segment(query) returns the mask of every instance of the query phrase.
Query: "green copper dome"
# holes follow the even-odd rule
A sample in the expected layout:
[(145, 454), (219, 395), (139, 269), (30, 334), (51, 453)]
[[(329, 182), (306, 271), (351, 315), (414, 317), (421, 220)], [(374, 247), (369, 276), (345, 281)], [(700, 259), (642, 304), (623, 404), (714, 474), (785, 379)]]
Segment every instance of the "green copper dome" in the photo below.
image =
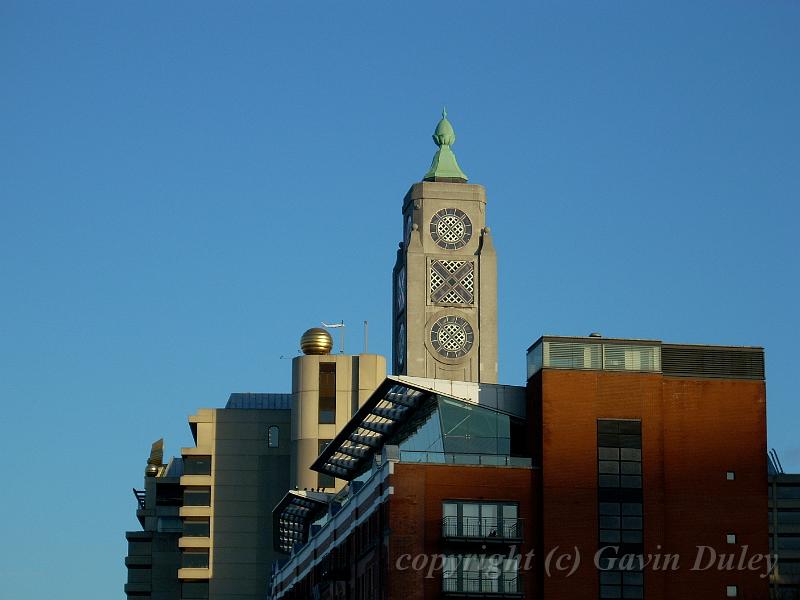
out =
[(446, 109), (444, 109), (442, 113), (442, 118), (439, 122), (433, 135), (433, 139), (437, 146), (448, 145), (454, 145), (456, 137), (454, 130), (451, 124), (446, 117)]
[(450, 147), (455, 143), (456, 137), (453, 127), (447, 118), (447, 113), (445, 108), (442, 113), (442, 117), (438, 124), (432, 137), (439, 149), (434, 156), (430, 169), (423, 179), (427, 181), (441, 181), (466, 183), (468, 179), (459, 166), (455, 156)]

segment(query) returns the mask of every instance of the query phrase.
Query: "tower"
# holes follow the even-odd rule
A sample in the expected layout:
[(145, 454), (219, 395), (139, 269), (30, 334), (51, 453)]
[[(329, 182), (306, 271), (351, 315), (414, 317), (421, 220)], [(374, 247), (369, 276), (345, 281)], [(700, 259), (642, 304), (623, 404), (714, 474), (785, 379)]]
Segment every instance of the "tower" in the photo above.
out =
[(291, 452), (290, 489), (324, 489), (328, 491), (338, 490), (344, 482), (335, 480), (331, 476), (311, 471), (309, 467), (386, 376), (386, 360), (383, 356), (372, 354), (347, 355), (343, 353), (331, 354), (333, 342), (328, 332), (321, 328), (312, 328), (304, 333), (300, 342), (302, 354), (292, 359)]
[(461, 170), (451, 148), (457, 138), (444, 110), (432, 139), (439, 148), (423, 181), (412, 185), (403, 202), (403, 240), (400, 244), (393, 273), (393, 369), (396, 374), (430, 378), (493, 383), (497, 383), (497, 279), (496, 256), (489, 229), (486, 225), (486, 195), (484, 186), (467, 183), (467, 177)]

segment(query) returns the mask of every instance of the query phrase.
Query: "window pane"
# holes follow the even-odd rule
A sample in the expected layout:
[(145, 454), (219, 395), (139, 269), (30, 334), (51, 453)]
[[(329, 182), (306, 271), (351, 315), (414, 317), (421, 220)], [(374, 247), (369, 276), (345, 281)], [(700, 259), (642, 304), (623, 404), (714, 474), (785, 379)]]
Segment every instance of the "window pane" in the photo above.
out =
[(186, 456), (183, 458), (184, 470), (184, 475), (211, 475), (211, 456)]
[(517, 519), (517, 505), (509, 504), (503, 505), (503, 519)]
[(207, 581), (195, 582), (187, 582), (182, 583), (181, 590), (181, 595), (184, 600), (205, 600), (209, 598), (209, 586)]
[(619, 448), (614, 448), (598, 447), (598, 456), (600, 460), (619, 460), (620, 456), (620, 452)]
[(210, 534), (210, 524), (208, 520), (193, 520), (187, 519), (184, 521), (183, 532), (184, 537), (208, 537)]
[(628, 488), (642, 488), (642, 480), (641, 476), (621, 476), (621, 487)]
[(268, 429), (268, 447), (273, 448), (279, 448), (279, 428), (276, 426), (270, 426)]
[(207, 568), (209, 565), (209, 553), (207, 550), (201, 551), (194, 550), (188, 551), (189, 550), (183, 552), (182, 557), (182, 568)]
[(599, 487), (620, 487), (620, 477), (615, 475), (599, 475)]
[(498, 506), (495, 504), (485, 504), (481, 506), (481, 517), (482, 530), (481, 532), (484, 537), (498, 537)]
[(210, 506), (210, 501), (211, 493), (209, 487), (188, 487), (184, 489), (184, 506)]
[(622, 503), (622, 515), (642, 516), (642, 503)]
[(642, 529), (642, 517), (629, 517), (627, 516), (622, 518), (622, 528), (627, 529)]
[(641, 530), (624, 530), (622, 532), (621, 541), (624, 543), (642, 543), (643, 539), (642, 532)]
[(622, 448), (620, 452), (620, 456), (622, 460), (641, 461), (641, 450), (632, 448)]
[(606, 599), (607, 598), (612, 599), (621, 597), (621, 586), (612, 586), (602, 585), (600, 591), (600, 598)]
[(617, 530), (600, 530), (600, 541), (604, 543), (616, 543), (620, 542), (620, 532)]
[(599, 522), (600, 528), (607, 529), (620, 529), (620, 517), (608, 516), (601, 516)]
[(601, 515), (620, 515), (620, 504), (618, 503), (600, 502), (599, 507), (599, 511)]
[(318, 422), (322, 424), (330, 424), (335, 423), (336, 411), (336, 367), (335, 363), (320, 363), (319, 368), (319, 418)]
[(599, 473), (608, 474), (619, 474), (620, 470), (620, 463), (616, 461), (599, 461)]
[(600, 580), (601, 584), (612, 585), (617, 585), (621, 584), (621, 573), (616, 571), (601, 571), (600, 576)]

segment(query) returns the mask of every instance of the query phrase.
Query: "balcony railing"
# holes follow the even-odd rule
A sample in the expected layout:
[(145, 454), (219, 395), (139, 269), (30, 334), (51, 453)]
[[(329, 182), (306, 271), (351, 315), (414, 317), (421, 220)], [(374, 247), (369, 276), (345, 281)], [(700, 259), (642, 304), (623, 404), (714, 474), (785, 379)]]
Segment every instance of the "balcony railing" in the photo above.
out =
[(523, 595), (522, 579), (518, 574), (494, 577), (457, 577), (455, 573), (445, 572), (443, 580), (443, 593), (449, 595), (463, 595), (468, 596), (472, 595), (506, 597), (518, 597)]
[(133, 487), (133, 493), (137, 501), (138, 507), (144, 510), (145, 506), (146, 490), (138, 490)]
[(442, 518), (442, 534), (445, 539), (474, 539), (483, 541), (495, 539), (499, 541), (517, 541), (522, 540), (522, 519), (489, 517), (464, 517), (451, 516)]

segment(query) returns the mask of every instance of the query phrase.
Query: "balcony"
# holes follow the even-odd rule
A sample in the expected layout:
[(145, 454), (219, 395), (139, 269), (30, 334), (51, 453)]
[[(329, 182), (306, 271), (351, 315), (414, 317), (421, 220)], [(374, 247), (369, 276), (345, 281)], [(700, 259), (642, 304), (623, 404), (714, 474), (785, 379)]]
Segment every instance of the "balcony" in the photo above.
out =
[(442, 518), (442, 536), (445, 540), (466, 542), (471, 541), (489, 542), (494, 541), (505, 543), (518, 543), (522, 541), (523, 535), (523, 520), (518, 518), (510, 518), (457, 516), (450, 516)]
[(487, 576), (481, 577), (456, 577), (454, 573), (444, 572), (442, 592), (445, 597), (498, 598), (523, 598), (524, 590), (521, 576), (517, 574), (509, 577), (491, 577)]

